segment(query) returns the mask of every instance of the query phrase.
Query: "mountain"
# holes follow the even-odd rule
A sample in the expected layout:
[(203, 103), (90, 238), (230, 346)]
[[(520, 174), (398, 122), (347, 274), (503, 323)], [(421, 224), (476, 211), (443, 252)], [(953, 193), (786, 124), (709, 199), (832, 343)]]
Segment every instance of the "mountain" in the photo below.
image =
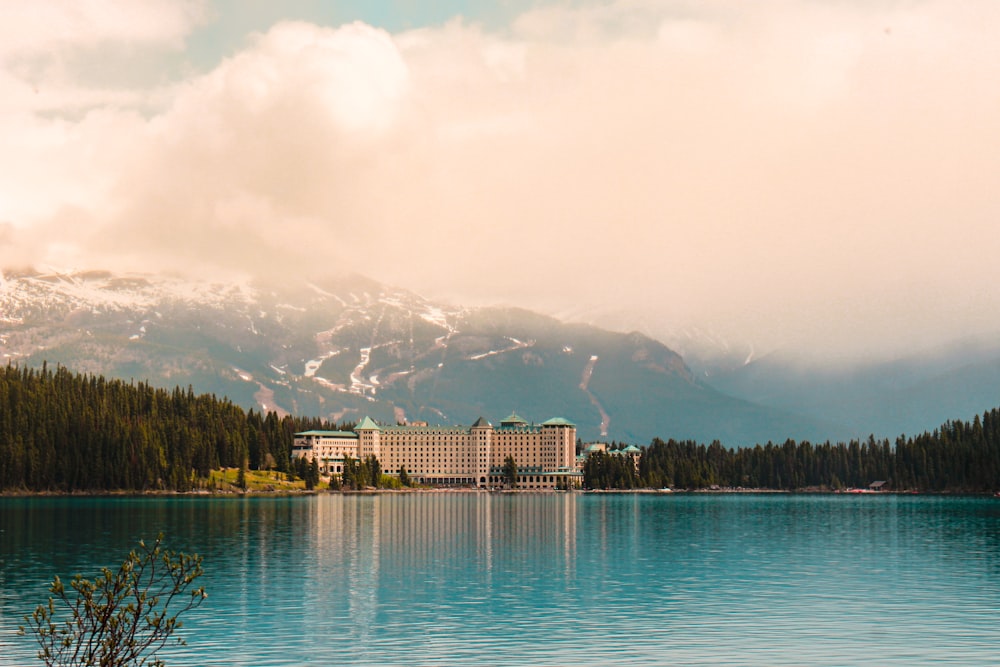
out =
[(61, 364), (74, 371), (145, 380), (160, 386), (191, 386), (196, 391), (226, 396), (243, 406), (342, 421), (369, 415), (385, 422), (422, 420), (432, 423), (470, 423), (481, 414), (495, 420), (515, 410), (532, 420), (564, 415), (577, 423), (580, 437), (644, 443), (656, 437), (743, 444), (773, 440), (834, 437), (828, 424), (725, 395), (694, 377), (679, 355), (645, 335), (614, 333), (587, 325), (569, 324), (518, 308), (461, 308), (441, 304), (361, 277), (279, 286), (213, 284), (163, 276), (23, 271), (5, 273), (0, 284), (0, 354), (9, 362), (31, 365)]
[(739, 364), (714, 364), (708, 380), (715, 388), (729, 395), (810, 418), (822, 418), (841, 425), (853, 437), (865, 437), (870, 434), (882, 439), (933, 430), (946, 421), (964, 419), (993, 408), (1000, 402), (1000, 342), (994, 337), (965, 339), (890, 360), (851, 363), (834, 368), (805, 362), (794, 356), (777, 352)]

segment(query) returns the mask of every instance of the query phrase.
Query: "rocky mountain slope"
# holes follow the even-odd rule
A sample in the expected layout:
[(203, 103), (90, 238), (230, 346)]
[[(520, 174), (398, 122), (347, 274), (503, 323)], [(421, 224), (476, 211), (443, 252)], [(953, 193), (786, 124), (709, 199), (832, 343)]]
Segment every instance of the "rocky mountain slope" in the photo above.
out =
[(834, 427), (725, 395), (694, 378), (682, 358), (662, 344), (643, 335), (615, 333), (584, 325), (569, 324), (517, 308), (466, 309), (433, 303), (414, 294), (357, 277), (329, 282), (274, 286), (217, 285), (172, 278), (95, 272), (69, 274), (24, 271), (4, 273), (0, 286), (0, 355), (10, 364), (61, 364), (75, 371), (146, 380), (162, 386), (192, 386), (195, 391), (227, 396), (244, 407), (323, 417), (334, 421), (355, 420), (367, 414), (384, 421), (420, 420), (445, 424), (470, 423), (480, 415), (495, 420), (515, 410), (531, 420), (562, 416), (577, 422), (582, 439), (615, 439), (644, 444), (654, 436), (720, 441), (732, 445), (795, 438), (837, 437)]

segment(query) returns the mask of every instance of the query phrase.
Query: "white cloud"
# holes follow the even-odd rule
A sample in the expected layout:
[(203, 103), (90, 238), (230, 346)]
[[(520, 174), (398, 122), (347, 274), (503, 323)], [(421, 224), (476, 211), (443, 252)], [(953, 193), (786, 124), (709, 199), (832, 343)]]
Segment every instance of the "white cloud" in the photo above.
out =
[(187, 93), (196, 97), (195, 104), (216, 103), (242, 106), (245, 113), (262, 116), (283, 105), (317, 106), (328, 115), (328, 122), (350, 132), (386, 129), (394, 119), (396, 106), (406, 93), (408, 75), (406, 67), (389, 34), (357, 22), (334, 30), (303, 23), (281, 23), (253, 41), (251, 48), (227, 61)]
[(187, 35), (208, 18), (202, 0), (33, 0), (7, 4), (0, 27), (0, 112), (7, 114), (40, 112), (52, 116), (80, 117), (89, 110), (102, 107), (141, 108), (157, 101), (164, 94), (160, 87), (144, 81), (132, 86), (121, 83), (143, 77), (159, 78), (154, 64), (161, 53), (180, 53)]
[[(144, 90), (68, 121), (37, 116), (28, 102), (11, 108), (0, 138), (9, 149), (0, 164), (0, 219), (15, 223), (7, 248), (37, 240), (29, 255), (45, 257), (44, 233), (68, 224), (59, 255), (106, 264), (272, 273), (346, 268), (465, 301), (506, 301), (563, 312), (626, 312), (615, 324), (656, 328), (697, 322), (766, 342), (802, 337), (845, 349), (890, 348), (975, 327), (1000, 326), (981, 312), (1000, 312), (993, 263), (970, 261), (970, 252), (997, 254), (995, 175), (1000, 171), (1000, 45), (992, 33), (1000, 7), (993, 2), (827, 3), (788, 0), (749, 4), (632, 1), (575, 9), (559, 6), (533, 10), (499, 33), (460, 21), (395, 36), (359, 23), (334, 29), (296, 22), (277, 24), (211, 71), (170, 87), (162, 111), (142, 116)], [(182, 38), (198, 15), (187, 13), (160, 41)], [(8, 69), (0, 87), (22, 82)]]

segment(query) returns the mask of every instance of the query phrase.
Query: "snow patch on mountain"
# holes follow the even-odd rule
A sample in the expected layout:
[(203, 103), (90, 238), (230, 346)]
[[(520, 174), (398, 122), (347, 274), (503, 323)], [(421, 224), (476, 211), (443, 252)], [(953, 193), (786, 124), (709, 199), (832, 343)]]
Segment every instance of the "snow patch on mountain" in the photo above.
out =
[(304, 374), (305, 377), (310, 378), (314, 377), (316, 373), (322, 365), (324, 361), (341, 353), (343, 350), (337, 349), (328, 352), (318, 358), (309, 360), (305, 363)]
[(321, 288), (313, 283), (306, 283), (306, 287), (313, 291), (318, 295), (334, 299), (339, 302), (342, 306), (347, 307), (347, 302), (337, 295)]
[(445, 413), (436, 408), (430, 408), (430, 411), (440, 416), (444, 423), (448, 423), (449, 419)]
[(418, 315), (426, 321), (445, 329), (450, 333), (454, 333), (455, 329), (450, 323), (447, 314), (440, 308), (429, 306), (422, 312)]
[(114, 275), (106, 272), (94, 272), (75, 274), (58, 272), (23, 275), (7, 274), (0, 286), (0, 319), (12, 323), (23, 323), (25, 316), (33, 312), (48, 310), (82, 311), (97, 314), (107, 311), (115, 312), (142, 311), (161, 303), (185, 303), (202, 307), (222, 308), (236, 303), (247, 304), (257, 297), (256, 291), (246, 285), (220, 285), (166, 277), (154, 280), (139, 274)]
[(377, 373), (370, 376), (366, 381), (364, 377), (364, 371), (371, 361), (371, 350), (399, 344), (400, 341), (389, 341), (379, 345), (360, 348), (360, 358), (359, 362), (350, 375), (351, 385), (349, 389), (350, 393), (365, 396), (370, 396), (375, 394), (379, 385)]
[(503, 354), (525, 348), (532, 347), (535, 342), (524, 342), (512, 337), (505, 337), (512, 342), (512, 346), (496, 350), (491, 350), (487, 352), (470, 356), (466, 358), (473, 361), (480, 360), (492, 356)]
[(324, 378), (316, 376), (312, 378), (313, 381), (321, 386), (333, 391), (338, 392), (342, 392), (347, 391), (347, 387), (341, 384), (334, 383), (329, 381)]

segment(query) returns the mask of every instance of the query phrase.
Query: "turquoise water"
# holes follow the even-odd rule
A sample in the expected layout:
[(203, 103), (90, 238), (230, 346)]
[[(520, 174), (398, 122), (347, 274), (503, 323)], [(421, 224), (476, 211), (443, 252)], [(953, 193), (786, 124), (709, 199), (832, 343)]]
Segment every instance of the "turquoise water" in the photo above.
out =
[(94, 574), (101, 565), (117, 564), (138, 539), (164, 531), (172, 548), (200, 553), (205, 557), (207, 603), (185, 619), (187, 645), (165, 654), (167, 665), (666, 665), (1000, 665), (1000, 501), (994, 499), (884, 496), (477, 494), (438, 494), (277, 498), (0, 498), (0, 665), (35, 665), (32, 640), (13, 635), (22, 616), (44, 599), (51, 575)]

